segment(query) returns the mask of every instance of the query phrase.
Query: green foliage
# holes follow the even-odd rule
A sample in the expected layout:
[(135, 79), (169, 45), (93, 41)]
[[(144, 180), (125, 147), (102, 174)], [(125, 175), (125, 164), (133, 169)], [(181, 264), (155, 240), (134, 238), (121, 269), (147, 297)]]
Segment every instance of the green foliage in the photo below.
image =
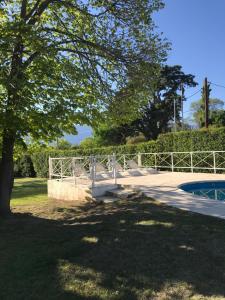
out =
[(25, 155), (18, 159), (17, 159), (15, 163), (14, 164), (14, 176), (17, 177), (35, 177), (36, 175), (31, 158), (29, 155)]
[(112, 119), (114, 127), (119, 125), (128, 124), (140, 117), (142, 107), (148, 103), (150, 97), (154, 94), (161, 71), (161, 64), (156, 64), (152, 61), (143, 61), (137, 66), (131, 66), (128, 71), (128, 78), (126, 84), (116, 92), (114, 97), (108, 108), (109, 114), (108, 113), (107, 125)]
[[(62, 137), (64, 133), (76, 134), (75, 124), (81, 124), (93, 125), (103, 118), (113, 100), (113, 95), (126, 84), (130, 72), (140, 72), (140, 65), (148, 63), (158, 65), (165, 59), (168, 49), (167, 44), (155, 30), (155, 26), (152, 17), (153, 13), (164, 7), (161, 0), (114, 0), (110, 1), (100, 0), (75, 0), (71, 1), (39, 0), (11, 0), (0, 2), (0, 129), (2, 133), (2, 162), (0, 166), (0, 214), (5, 215), (10, 213), (10, 197), (13, 185), (13, 151), (16, 141), (25, 140), (28, 136), (36, 140), (53, 141), (57, 138)], [(127, 119), (135, 108), (127, 112)], [(153, 73), (146, 70), (145, 75)], [(137, 101), (133, 107), (139, 106)], [(137, 87), (141, 91), (141, 84)]]
[(133, 145), (127, 145), (115, 146), (105, 147), (93, 148), (83, 149), (81, 148), (73, 150), (68, 150), (62, 151), (64, 150), (45, 151), (41, 152), (33, 153), (31, 157), (34, 165), (34, 168), (37, 174), (37, 177), (48, 177), (48, 165), (49, 157), (60, 157), (83, 156), (87, 156), (97, 154), (102, 155), (106, 155), (114, 153), (120, 154), (127, 153), (133, 153), (147, 151), (151, 149), (151, 153), (156, 151), (156, 143), (151, 141), (151, 142), (141, 144)]
[[(223, 109), (224, 103), (224, 101), (220, 99), (214, 98), (210, 98), (209, 101), (209, 124), (215, 126), (219, 127), (225, 125), (225, 110)], [(193, 110), (193, 115), (195, 123), (197, 124), (199, 128), (201, 128), (205, 126), (205, 108), (204, 99), (202, 98), (194, 102), (192, 102), (191, 107), (192, 112)]]
[(57, 140), (57, 144), (56, 148), (60, 150), (67, 150), (71, 148), (72, 148), (72, 144), (66, 140), (64, 139), (59, 139)]
[(53, 148), (54, 147), (48, 144), (50, 143), (46, 143), (42, 141), (38, 141), (30, 140), (27, 143), (27, 149), (28, 153), (32, 154), (32, 153), (44, 151), (48, 150), (52, 150)]
[(159, 134), (163, 133), (168, 132), (170, 123), (174, 118), (174, 99), (176, 102), (176, 118), (178, 125), (180, 121), (181, 101), (181, 85), (183, 88), (188, 87), (194, 87), (198, 84), (194, 80), (194, 76), (190, 74), (186, 74), (182, 71), (182, 67), (178, 65), (172, 66), (167, 65), (161, 68), (161, 69), (153, 91), (150, 92), (147, 104), (146, 104), (141, 107), (140, 116), (137, 120), (133, 122), (133, 127), (136, 131), (140, 132), (145, 136), (147, 140), (156, 139)]
[(94, 130), (94, 139), (99, 146), (118, 145), (125, 144), (126, 142), (127, 137), (131, 136), (136, 134), (136, 133), (133, 127), (129, 124), (125, 124), (118, 126), (113, 126), (107, 123), (104, 123), (104, 124), (97, 125), (99, 126)]
[(105, 147), (84, 149), (67, 150), (63, 151), (63, 150), (46, 151), (35, 153), (31, 156), (34, 166), (36, 172), (38, 177), (48, 177), (48, 161), (49, 157), (59, 157), (82, 156), (94, 155), (95, 154), (108, 155), (113, 153), (120, 154), (129, 154), (143, 152), (167, 152), (210, 151), (225, 151), (225, 127), (220, 128), (214, 128), (206, 130), (183, 131), (175, 133), (169, 133), (160, 135), (156, 141), (151, 141), (135, 144), (131, 144), (116, 146)]
[(82, 142), (81, 140), (79, 147), (80, 145), (80, 148), (84, 149), (88, 149), (95, 148), (98, 146), (96, 139), (92, 137), (87, 137), (89, 138), (85, 138)]
[(136, 144), (141, 143), (146, 141), (146, 139), (143, 134), (139, 134), (139, 135), (131, 137), (127, 137), (126, 140), (126, 144)]
[[(181, 86), (186, 87), (193, 87), (198, 84), (194, 81), (194, 76), (190, 74), (186, 74), (182, 71), (182, 67), (178, 65), (172, 66), (167, 66), (167, 65), (157, 69), (158, 73), (155, 71), (154, 75), (149, 78), (147, 78), (141, 94), (136, 94), (134, 91), (134, 87), (138, 82), (138, 76), (140, 76), (140, 80), (147, 77), (145, 75), (137, 73), (131, 77), (126, 87), (120, 90), (116, 95), (113, 104), (118, 119), (121, 119), (126, 110), (134, 109), (136, 116), (133, 120), (122, 125), (117, 124), (113, 126), (108, 122), (102, 125), (98, 125), (94, 131), (95, 137), (99, 145), (111, 145), (126, 144), (126, 138), (136, 136), (140, 133), (144, 135), (147, 140), (156, 139), (159, 134), (170, 131), (170, 123), (174, 117), (174, 99), (176, 102), (176, 116), (179, 126), (181, 105)], [(139, 107), (133, 107), (131, 98), (136, 97), (139, 99)], [(152, 68), (150, 64), (148, 68)], [(145, 68), (143, 67), (143, 73)]]
[(218, 127), (225, 126), (225, 110), (217, 110), (219, 111), (215, 111), (211, 112), (210, 122), (211, 124), (210, 126)]
[(37, 139), (53, 139), (60, 136), (64, 133), (75, 133), (74, 124), (93, 124), (103, 117), (102, 111), (107, 109), (116, 90), (126, 84), (128, 73), (140, 71), (140, 64), (151, 63), (156, 65), (162, 61), (166, 55), (167, 45), (154, 30), (155, 26), (152, 19), (152, 13), (162, 8), (163, 4), (160, 0), (144, 1), (139, 0), (117, 1), (76, 1), (33, 0), (29, 1), (14, 0), (12, 1), (0, 1), (0, 34), (1, 38), (0, 59), (0, 128), (4, 128), (19, 138), (29, 135)]

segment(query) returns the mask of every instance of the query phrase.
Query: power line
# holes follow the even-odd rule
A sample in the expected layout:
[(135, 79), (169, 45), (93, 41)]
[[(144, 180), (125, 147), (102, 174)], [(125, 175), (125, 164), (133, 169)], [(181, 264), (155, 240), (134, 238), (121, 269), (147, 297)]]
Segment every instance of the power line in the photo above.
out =
[[(211, 82), (207, 82), (210, 84), (218, 87), (225, 88), (225, 86), (223, 85)], [(202, 88), (200, 89), (190, 96), (186, 98), (186, 100), (190, 98), (191, 98), (197, 94), (201, 91), (202, 91)], [(183, 113), (185, 114), (189, 113), (193, 113), (193, 112), (192, 108), (191, 110), (188, 110)]]
[(209, 83), (211, 84), (218, 87), (225, 88), (225, 86), (218, 84), (210, 82)]
[(188, 97), (186, 97), (186, 100), (194, 96), (199, 93), (202, 89), (199, 89), (199, 90), (195, 92), (195, 93)]
[(191, 110), (184, 111), (184, 114), (189, 113), (194, 113), (194, 109), (189, 109)]

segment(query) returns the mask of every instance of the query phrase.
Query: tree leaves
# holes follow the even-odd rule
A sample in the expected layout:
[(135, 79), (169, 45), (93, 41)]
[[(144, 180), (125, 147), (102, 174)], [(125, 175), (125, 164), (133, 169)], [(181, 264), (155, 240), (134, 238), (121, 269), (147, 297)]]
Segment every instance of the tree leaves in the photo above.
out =
[[(150, 15), (163, 6), (162, 2), (157, 0), (129, 0), (125, 1), (83, 0), (76, 1), (36, 0), (13, 0), (0, 2), (0, 62), (1, 66), (0, 75), (0, 126), (17, 132), (18, 136), (23, 137), (29, 135), (41, 139), (52, 139), (63, 134), (63, 132), (74, 133), (74, 124), (94, 124), (104, 117), (103, 111), (107, 110), (118, 90), (127, 85), (130, 69), (134, 73), (140, 71), (140, 64), (150, 62), (156, 64), (160, 63), (165, 57), (168, 45), (159, 39), (158, 35), (154, 31), (154, 24)], [(127, 115), (132, 114), (139, 105), (138, 97), (132, 97), (131, 101)], [(137, 95), (142, 88), (142, 83), (133, 87), (133, 93)], [(122, 100), (125, 108), (128, 103)]]

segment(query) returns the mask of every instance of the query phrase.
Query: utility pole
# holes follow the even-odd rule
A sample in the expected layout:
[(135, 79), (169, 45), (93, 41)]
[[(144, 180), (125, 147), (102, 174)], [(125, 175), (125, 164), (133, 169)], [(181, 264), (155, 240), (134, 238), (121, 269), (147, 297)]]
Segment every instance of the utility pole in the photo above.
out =
[(209, 97), (210, 89), (207, 78), (205, 78), (204, 82), (203, 93), (204, 97), (205, 109), (205, 127), (208, 128), (209, 122)]
[(182, 130), (184, 126), (184, 113), (183, 108), (184, 94), (184, 90), (185, 92), (184, 87), (182, 82), (181, 85), (181, 112), (182, 116), (181, 114), (182, 122)]
[(178, 131), (177, 130), (176, 121), (176, 101), (174, 97), (174, 132)]

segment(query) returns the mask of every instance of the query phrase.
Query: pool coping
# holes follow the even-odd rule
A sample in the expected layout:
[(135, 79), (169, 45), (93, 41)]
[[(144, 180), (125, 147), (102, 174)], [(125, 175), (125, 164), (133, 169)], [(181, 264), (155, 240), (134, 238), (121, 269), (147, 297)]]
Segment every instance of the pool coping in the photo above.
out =
[(122, 178), (118, 179), (118, 184), (124, 185), (128, 185), (140, 190), (146, 197), (149, 197), (159, 201), (167, 205), (171, 206), (187, 211), (198, 213), (223, 219), (225, 219), (225, 202), (215, 200), (199, 196), (194, 196), (190, 193), (184, 191), (179, 187), (183, 184), (188, 183), (211, 181), (225, 181), (225, 175), (223, 174), (192, 173), (176, 172), (165, 172), (161, 173), (143, 176), (126, 178)]

